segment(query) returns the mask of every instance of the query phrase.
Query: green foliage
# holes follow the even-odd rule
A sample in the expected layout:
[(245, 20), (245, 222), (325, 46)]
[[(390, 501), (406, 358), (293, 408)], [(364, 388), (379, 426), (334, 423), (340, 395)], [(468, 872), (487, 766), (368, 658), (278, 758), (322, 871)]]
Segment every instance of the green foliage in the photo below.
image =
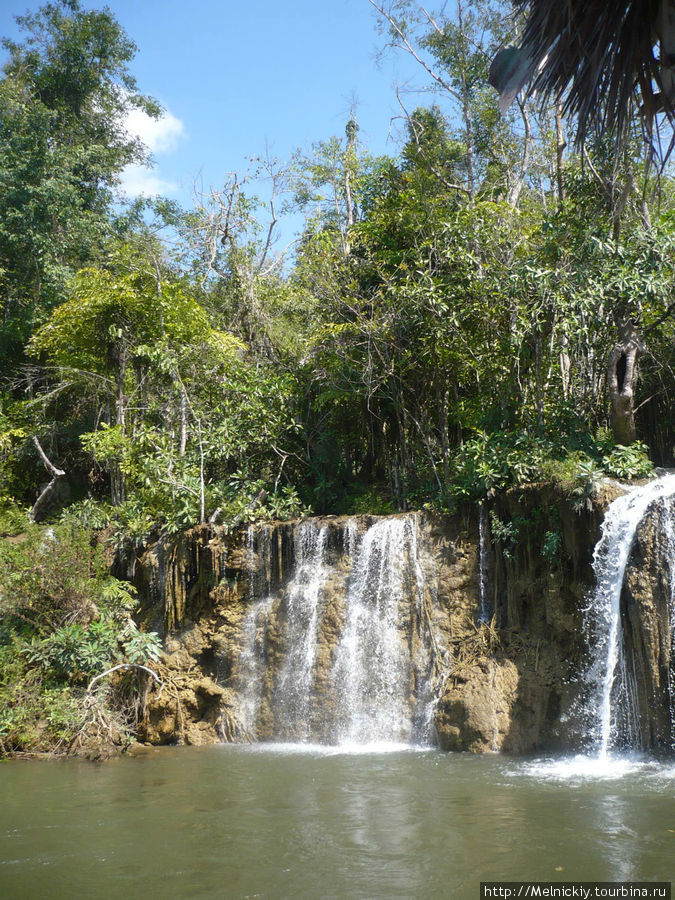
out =
[[(130, 616), (137, 604), (134, 587), (111, 576), (102, 550), (89, 531), (73, 527), (72, 522), (48, 528), (27, 525), (19, 539), (0, 539), (0, 737), (5, 749), (30, 750), (51, 749), (61, 741), (71, 740), (82, 727), (84, 710), (81, 705), (82, 693), (91, 678), (122, 662), (145, 663), (157, 661), (162, 650), (157, 634), (139, 632)], [(112, 688), (106, 693), (109, 708), (120, 702)]]
[(91, 497), (87, 497), (68, 506), (62, 513), (59, 520), (61, 524), (92, 531), (101, 531), (110, 525), (114, 512), (113, 507), (109, 504), (95, 500)]
[(557, 485), (570, 499), (575, 509), (590, 508), (593, 498), (597, 495), (600, 484), (604, 474), (600, 464), (600, 448), (596, 445), (589, 444), (588, 452), (580, 450), (562, 453), (558, 457), (547, 460), (542, 471), (544, 480), (550, 481)]
[(274, 492), (267, 497), (264, 508), (271, 518), (279, 520), (283, 520), (307, 516), (311, 514), (311, 508), (305, 505), (302, 501), (294, 486), (286, 485), (281, 488), (279, 492)]
[[(578, 508), (587, 505), (595, 495), (603, 475), (630, 479), (648, 477), (653, 471), (653, 466), (648, 457), (646, 445), (638, 442), (628, 448), (612, 444), (611, 439), (602, 433), (598, 439), (582, 432), (573, 443), (566, 434), (550, 436), (503, 432), (467, 441), (456, 458), (452, 493), (461, 498), (477, 499), (514, 485), (536, 482), (551, 481), (559, 485), (570, 497)], [(585, 449), (572, 449), (575, 443), (582, 443)]]
[(559, 555), (562, 545), (562, 533), (557, 529), (555, 530), (549, 530), (545, 532), (541, 553), (549, 562), (553, 562)]
[[(176, 283), (165, 282), (160, 292), (141, 267), (124, 272), (90, 269), (79, 273), (73, 284), (71, 297), (32, 338), (31, 352), (47, 354), (49, 362), (60, 367), (62, 378), (57, 390), (59, 396), (75, 394), (79, 398), (78, 416), (85, 402), (91, 413), (102, 407), (115, 411), (113, 419), (79, 435), (82, 448), (109, 476), (119, 529), (138, 539), (161, 525), (172, 529), (189, 526), (218, 505), (235, 471), (243, 472), (250, 483), (267, 474), (273, 477), (271, 449), (296, 427), (288, 404), (293, 381), (285, 375), (251, 366), (244, 357), (245, 347), (234, 335), (211, 328), (205, 310)], [(128, 265), (128, 252), (119, 256), (116, 266)], [(45, 395), (54, 396), (52, 384)]]
[[(214, 494), (214, 499), (221, 511), (220, 521), (227, 526), (231, 522), (235, 521), (241, 524), (264, 520), (284, 520), (311, 515), (311, 509), (303, 503), (295, 488), (288, 485), (271, 490), (269, 484), (262, 480), (252, 481), (246, 472), (239, 470), (231, 477), (227, 484), (221, 482)], [(255, 500), (263, 496), (264, 500)]]
[(40, 669), (29, 667), (24, 655), (19, 652), (20, 648), (10, 643), (0, 642), (0, 748), (6, 751), (51, 749), (68, 743), (76, 734), (81, 720), (80, 700), (67, 684), (51, 684), (45, 681)]
[(19, 535), (27, 527), (27, 512), (10, 501), (5, 501), (3, 504), (0, 499), (0, 538)]
[(555, 447), (550, 439), (521, 432), (503, 432), (473, 439), (466, 442), (456, 458), (456, 466), (452, 489), (455, 495), (465, 498), (478, 499), (512, 485), (524, 484), (541, 480), (546, 462), (555, 451)]
[(155, 632), (140, 632), (131, 621), (123, 633), (122, 645), (125, 661), (134, 664), (147, 664), (160, 661), (162, 653), (161, 641)]
[(33, 327), (63, 299), (67, 280), (74, 270), (99, 256), (106, 239), (114, 233), (113, 189), (124, 165), (145, 160), (145, 149), (121, 127), (126, 112), (136, 107), (154, 116), (160, 111), (156, 104), (139, 93), (128, 68), (136, 49), (108, 10), (85, 11), (75, 2), (60, 0), (16, 20), (26, 36), (23, 44), (6, 39), (2, 43), (8, 56), (0, 86), (0, 273), (4, 306), (0, 337), (0, 353), (16, 362)]
[(94, 621), (88, 628), (76, 623), (62, 625), (45, 638), (39, 639), (34, 638), (22, 651), (30, 664), (41, 668), (56, 677), (76, 683), (82, 682), (108, 668), (116, 660), (117, 650), (117, 628), (114, 622), (103, 620)]
[(520, 522), (515, 520), (509, 521), (502, 521), (492, 509), (490, 512), (490, 531), (493, 540), (501, 545), (503, 555), (508, 559), (513, 559), (514, 551), (520, 532)]
[(383, 515), (394, 514), (396, 510), (389, 496), (385, 486), (372, 484), (370, 485), (356, 484), (345, 494), (336, 510), (339, 514), (348, 515)]
[(627, 479), (649, 477), (653, 472), (653, 465), (649, 459), (647, 446), (641, 442), (636, 442), (630, 446), (616, 445), (602, 460), (603, 468), (606, 473), (615, 477)]

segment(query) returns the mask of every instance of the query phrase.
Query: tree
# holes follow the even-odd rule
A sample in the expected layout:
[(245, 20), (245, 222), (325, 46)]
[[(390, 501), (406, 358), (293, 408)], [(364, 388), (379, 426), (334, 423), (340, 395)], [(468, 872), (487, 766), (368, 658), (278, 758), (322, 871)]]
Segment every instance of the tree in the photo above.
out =
[(44, 424), (60, 421), (77, 429), (83, 447), (110, 478), (111, 498), (116, 507), (126, 504), (150, 527), (158, 521), (186, 524), (204, 519), (208, 511), (224, 505), (228, 495), (266, 478), (274, 480), (284, 459), (284, 439), (295, 428), (288, 400), (290, 380), (282, 375), (257, 368), (247, 360), (247, 347), (232, 334), (213, 327), (205, 309), (195, 300), (189, 281), (172, 279), (136, 248), (125, 248), (108, 261), (108, 269), (90, 267), (79, 272), (71, 281), (68, 298), (32, 337), (28, 351), (43, 363), (32, 372), (36, 395), (31, 402)]
[(124, 114), (134, 106), (153, 116), (160, 114), (158, 105), (138, 92), (128, 66), (137, 50), (108, 10), (84, 11), (77, 0), (58, 0), (16, 20), (27, 36), (22, 44), (5, 39), (2, 44), (9, 55), (0, 84), (0, 295), (2, 303), (0, 351), (6, 362), (20, 360), (23, 347), (31, 332), (64, 297), (68, 278), (80, 267), (96, 259), (114, 227), (113, 191), (125, 164), (146, 160), (144, 146), (124, 130)]

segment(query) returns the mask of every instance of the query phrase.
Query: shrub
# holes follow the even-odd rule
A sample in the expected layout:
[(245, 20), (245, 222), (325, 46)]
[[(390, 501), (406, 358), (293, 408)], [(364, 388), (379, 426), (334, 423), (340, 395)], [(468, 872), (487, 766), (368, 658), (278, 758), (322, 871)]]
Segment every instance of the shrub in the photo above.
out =
[[(133, 587), (110, 576), (102, 550), (90, 532), (67, 523), (48, 528), (30, 525), (20, 539), (0, 539), (0, 752), (64, 749), (91, 722), (92, 698), (88, 695), (82, 703), (88, 681), (120, 662), (142, 664), (158, 660), (162, 648), (156, 633), (140, 633), (130, 615), (137, 603)], [(96, 693), (96, 713), (100, 721), (122, 722), (130, 718), (125, 711), (130, 702), (135, 703), (133, 689), (108, 682)], [(106, 734), (121, 734), (116, 724)]]

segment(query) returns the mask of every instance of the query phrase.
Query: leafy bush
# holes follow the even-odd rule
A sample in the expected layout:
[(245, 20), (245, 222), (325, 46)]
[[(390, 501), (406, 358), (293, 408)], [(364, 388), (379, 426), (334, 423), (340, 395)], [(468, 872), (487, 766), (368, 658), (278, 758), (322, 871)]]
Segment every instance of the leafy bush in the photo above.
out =
[(145, 664), (159, 661), (162, 653), (161, 641), (155, 632), (142, 632), (137, 629), (134, 623), (130, 622), (123, 635), (122, 642), (125, 661), (134, 664)]
[[(140, 632), (130, 616), (137, 603), (134, 587), (111, 576), (101, 548), (90, 532), (67, 523), (48, 528), (29, 525), (21, 538), (0, 540), (0, 751), (51, 750), (81, 734), (91, 698), (82, 706), (83, 691), (91, 678), (122, 662), (141, 664), (158, 660), (162, 648), (157, 634)], [(123, 724), (129, 696), (114, 683), (106, 685), (97, 696), (97, 715)]]
[(12, 536), (16, 536), (26, 529), (28, 520), (26, 511), (15, 504), (8, 501), (4, 503), (0, 500), (0, 537)]
[(609, 453), (603, 456), (602, 463), (604, 471), (610, 475), (625, 479), (649, 477), (653, 472), (653, 466), (648, 457), (648, 447), (639, 441), (629, 446), (617, 445), (613, 447)]
[(60, 516), (60, 523), (86, 529), (101, 530), (110, 525), (114, 514), (114, 508), (107, 503), (103, 503), (90, 498), (86, 498), (67, 507)]
[(357, 485), (343, 497), (342, 502), (338, 504), (336, 511), (340, 514), (351, 515), (371, 514), (378, 515), (388, 515), (396, 512), (393, 504), (384, 487), (379, 485)]
[(615, 445), (606, 433), (601, 432), (594, 438), (589, 432), (577, 435), (575, 448), (567, 439), (567, 435), (554, 438), (525, 432), (504, 432), (475, 438), (466, 442), (456, 458), (451, 492), (458, 498), (481, 499), (511, 486), (530, 482), (551, 481), (557, 484), (567, 493), (577, 508), (587, 505), (595, 494), (603, 475), (628, 479), (647, 477), (654, 471), (647, 454), (647, 447), (639, 441), (628, 447)]
[(77, 683), (87, 679), (111, 666), (119, 654), (117, 626), (110, 620), (99, 619), (86, 628), (77, 623), (66, 624), (58, 628), (50, 635), (41, 639), (35, 638), (22, 651), (30, 663), (61, 678)]
[(544, 464), (553, 449), (551, 443), (541, 437), (524, 432), (505, 432), (478, 437), (466, 442), (455, 460), (455, 469), (452, 489), (455, 495), (478, 500), (514, 484), (523, 484), (541, 479)]
[(508, 559), (512, 559), (514, 550), (520, 531), (520, 526), (519, 522), (514, 520), (507, 522), (500, 519), (494, 511), (490, 511), (490, 531), (493, 540), (501, 545), (503, 555)]
[(542, 554), (549, 562), (553, 562), (558, 557), (562, 544), (562, 533), (558, 530), (549, 530), (545, 532), (543, 545), (542, 546)]

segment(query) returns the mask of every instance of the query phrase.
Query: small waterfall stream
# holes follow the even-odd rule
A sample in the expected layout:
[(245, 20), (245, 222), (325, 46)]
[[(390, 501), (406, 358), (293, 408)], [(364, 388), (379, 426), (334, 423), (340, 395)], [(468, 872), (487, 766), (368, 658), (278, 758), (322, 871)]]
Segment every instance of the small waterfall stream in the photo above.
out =
[(321, 590), (328, 574), (325, 559), (327, 528), (318, 528), (312, 523), (302, 523), (296, 539), (295, 573), (288, 590), (285, 658), (279, 674), (274, 700), (281, 721), (294, 725), (296, 736), (302, 740), (307, 740), (311, 737), (310, 716), (310, 706), (318, 642)]
[[(249, 569), (249, 609), (244, 618), (242, 630), (243, 638), (243, 648), (239, 659), (240, 675), (242, 686), (240, 694), (240, 711), (243, 724), (247, 731), (253, 727), (257, 717), (263, 688), (266, 662), (264, 650), (266, 623), (274, 599), (270, 594), (270, 569), (271, 547), (269, 527), (263, 527), (257, 531), (250, 526), (247, 533), (247, 553)], [(256, 553), (259, 553), (259, 563), (255, 563)]]
[(310, 521), (294, 526), (292, 536), (294, 561), (285, 585), (271, 590), (269, 544), (263, 529), (248, 529), (248, 553), (251, 583), (249, 605), (241, 626), (241, 652), (235, 668), (239, 691), (241, 720), (252, 737), (260, 733), (260, 716), (269, 709), (267, 733), (273, 739), (325, 742), (338, 745), (355, 744), (428, 742), (432, 728), (433, 694), (428, 629), (432, 627), (425, 601), (425, 578), (418, 545), (418, 518), (413, 514), (375, 520), (361, 534), (351, 518), (340, 528)]
[(485, 502), (480, 502), (479, 507), (479, 604), (478, 621), (482, 623), (489, 622), (493, 612), (492, 605), (489, 598), (489, 577), (488, 573), (489, 567), (488, 534), (487, 512)]
[(670, 657), (671, 663), (668, 683), (671, 743), (671, 750), (675, 751), (675, 508), (672, 515), (667, 517), (664, 530), (664, 536), (666, 552), (670, 575), (670, 595), (669, 599), (670, 619)]
[(410, 741), (412, 737), (412, 718), (409, 698), (411, 673), (410, 647), (404, 645), (400, 634), (401, 619), (418, 611), (423, 587), (423, 578), (417, 558), (416, 523), (412, 517), (379, 521), (366, 532), (356, 555), (347, 593), (345, 626), (338, 646), (332, 674), (339, 698), (334, 732), (338, 743), (375, 743), (389, 740)]
[[(675, 493), (675, 475), (671, 474), (632, 490), (617, 499), (609, 506), (602, 527), (602, 535), (595, 549), (593, 565), (596, 577), (596, 587), (586, 612), (586, 626), (591, 646), (592, 663), (586, 676), (591, 692), (592, 713), (595, 719), (592, 736), (594, 749), (600, 760), (605, 760), (619, 739), (617, 720), (622, 716), (628, 730), (628, 743), (633, 747), (639, 746), (638, 731), (636, 722), (634, 673), (627, 665), (621, 622), (621, 596), (625, 574), (637, 528), (652, 504), (672, 497)], [(670, 530), (669, 544), (671, 553), (675, 555), (672, 520), (667, 516)], [(675, 608), (671, 601), (670, 611), (671, 617), (675, 617)], [(671, 699), (672, 695), (672, 669), (671, 665)], [(671, 600), (673, 587), (671, 581)]]

